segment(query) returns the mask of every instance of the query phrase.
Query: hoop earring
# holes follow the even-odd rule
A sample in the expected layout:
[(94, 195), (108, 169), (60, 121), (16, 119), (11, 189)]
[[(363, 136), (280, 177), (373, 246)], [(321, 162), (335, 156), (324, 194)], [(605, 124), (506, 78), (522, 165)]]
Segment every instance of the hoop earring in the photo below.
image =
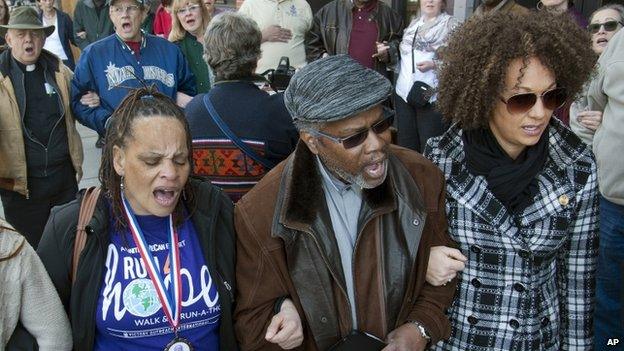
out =
[(536, 8), (539, 10), (542, 10), (544, 6), (541, 0), (536, 4)]

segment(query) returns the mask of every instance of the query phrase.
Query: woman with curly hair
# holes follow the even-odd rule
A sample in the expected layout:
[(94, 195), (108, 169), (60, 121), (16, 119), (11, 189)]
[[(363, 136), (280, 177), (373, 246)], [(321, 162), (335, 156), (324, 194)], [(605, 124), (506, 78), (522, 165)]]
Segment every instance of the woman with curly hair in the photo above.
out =
[(456, 262), (450, 248), (439, 247), (431, 252), (430, 263), (449, 281), (458, 271), (446, 267), (465, 265), (449, 315), (453, 328), (449, 339), (433, 346), (437, 350), (535, 350), (590, 349), (592, 344), (592, 318), (597, 247), (598, 215), (596, 163), (588, 147), (552, 116), (554, 110), (576, 95), (590, 75), (596, 57), (589, 46), (589, 35), (568, 18), (561, 20), (549, 12), (528, 15), (498, 14), (471, 19), (449, 39), (440, 75), (438, 106), (442, 113), (454, 123), (444, 135), (430, 140), (424, 154), (442, 169), (447, 181), (447, 212), (450, 233), (468, 259), (464, 262)]

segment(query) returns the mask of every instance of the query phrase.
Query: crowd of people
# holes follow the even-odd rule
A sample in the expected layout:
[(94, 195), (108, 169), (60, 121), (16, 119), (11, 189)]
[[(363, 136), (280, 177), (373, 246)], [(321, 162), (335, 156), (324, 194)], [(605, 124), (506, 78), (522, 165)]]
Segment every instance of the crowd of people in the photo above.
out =
[[(0, 119), (0, 195), (6, 220), (0, 218), (0, 349), (17, 350), (386, 350), (607, 350), (624, 346), (624, 254), (624, 167), (617, 152), (624, 149), (623, 117), (624, 105), (624, 5), (600, 6), (586, 21), (569, 0), (541, 0), (534, 12), (510, 0), (483, 0), (473, 16), (462, 23), (448, 12), (446, 0), (419, 0), (417, 14), (406, 23), (388, 4), (378, 0), (332, 0), (314, 14), (305, 0), (246, 0), (239, 11), (223, 11), (211, 0), (165, 0), (153, 13), (147, 0), (78, 0), (72, 19), (51, 0), (37, 0), (37, 7), (0, 2)], [(102, 153), (97, 188), (77, 190), (83, 169), (83, 149), (76, 121), (97, 132)], [(270, 79), (286, 79), (287, 87), (279, 88)], [(290, 67), (275, 68), (284, 56)], [(72, 45), (82, 50), (75, 62)]]

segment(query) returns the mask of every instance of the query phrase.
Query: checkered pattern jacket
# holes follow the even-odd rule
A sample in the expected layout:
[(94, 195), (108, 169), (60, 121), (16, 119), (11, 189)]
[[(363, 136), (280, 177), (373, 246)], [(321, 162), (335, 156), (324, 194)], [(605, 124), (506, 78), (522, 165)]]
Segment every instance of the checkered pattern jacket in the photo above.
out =
[(447, 212), (450, 233), (468, 259), (465, 270), (461, 273), (454, 301), (448, 312), (453, 329), (450, 338), (433, 346), (432, 350), (468, 350), (472, 351), (515, 350), (591, 350), (593, 333), (592, 318), (594, 299), (594, 281), (597, 251), (598, 209), (596, 165), (590, 150), (554, 117), (548, 130), (549, 136), (548, 157), (543, 170), (538, 173), (539, 191), (532, 204), (519, 214), (513, 215), (488, 191), (485, 177), (472, 175), (465, 166), (465, 157), (460, 129), (456, 124), (443, 136), (430, 140), (425, 153), (445, 174), (447, 182)]

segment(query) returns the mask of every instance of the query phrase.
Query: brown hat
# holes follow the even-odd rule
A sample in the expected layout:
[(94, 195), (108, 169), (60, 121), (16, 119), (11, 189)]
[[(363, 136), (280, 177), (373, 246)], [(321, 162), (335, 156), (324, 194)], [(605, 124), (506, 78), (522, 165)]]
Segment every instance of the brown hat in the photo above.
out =
[(20, 6), (11, 11), (9, 21), (7, 25), (0, 25), (0, 34), (3, 38), (9, 29), (28, 29), (35, 30), (42, 29), (47, 37), (53, 33), (55, 28), (53, 25), (44, 26), (39, 18), (35, 9), (30, 6)]

